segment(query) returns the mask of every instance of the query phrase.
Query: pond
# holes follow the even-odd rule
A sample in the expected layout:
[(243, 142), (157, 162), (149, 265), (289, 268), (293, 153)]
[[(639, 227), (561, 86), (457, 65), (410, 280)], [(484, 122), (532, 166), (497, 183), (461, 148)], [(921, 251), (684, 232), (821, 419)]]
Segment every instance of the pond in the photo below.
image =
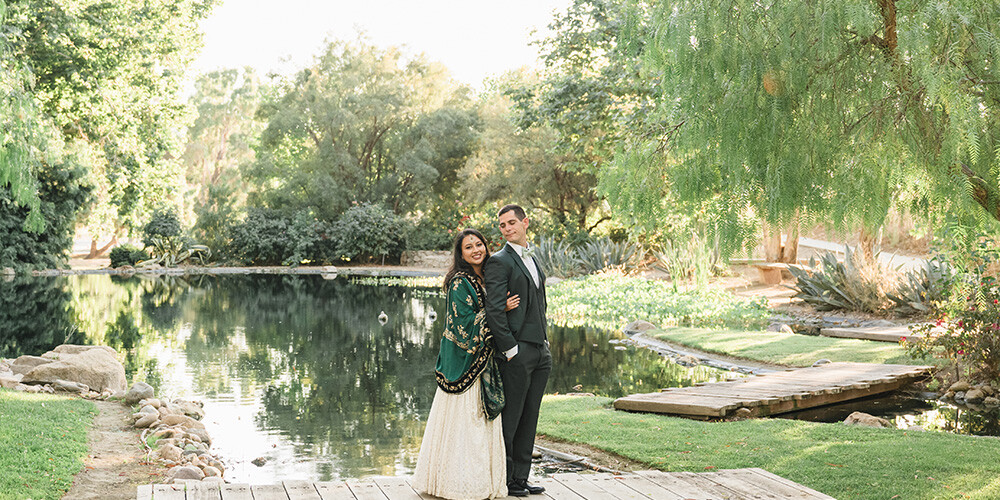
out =
[[(156, 388), (158, 396), (204, 400), (208, 432), (213, 436), (213, 451), (225, 459), (227, 480), (263, 484), (281, 479), (329, 480), (412, 473), (425, 423), (435, 389), (433, 372), (443, 320), (444, 297), (435, 289), (363, 284), (349, 279), (276, 275), (127, 278), (93, 275), (52, 278), (17, 277), (0, 283), (0, 357), (11, 358), (23, 354), (38, 355), (62, 343), (105, 344), (124, 353), (129, 380), (144, 380)], [(555, 365), (547, 388), (550, 393), (587, 392), (610, 397), (723, 379), (734, 375), (707, 367), (685, 368), (650, 351), (618, 342), (622, 336), (595, 329), (551, 327), (549, 334)], [(250, 463), (260, 456), (267, 460), (261, 468)], [(383, 310), (389, 320), (382, 324), (377, 320)]]

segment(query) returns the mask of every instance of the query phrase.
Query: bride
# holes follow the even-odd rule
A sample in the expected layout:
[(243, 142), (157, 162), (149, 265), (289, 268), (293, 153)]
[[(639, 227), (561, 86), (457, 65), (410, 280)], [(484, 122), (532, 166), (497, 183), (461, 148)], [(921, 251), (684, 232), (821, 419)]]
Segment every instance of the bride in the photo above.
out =
[[(435, 496), (453, 500), (478, 500), (507, 496), (506, 462), (500, 411), (503, 406), (502, 388), (492, 359), (493, 348), (485, 318), (485, 290), (483, 282), (482, 267), (489, 253), (482, 235), (474, 229), (465, 229), (456, 237), (452, 264), (444, 279), (447, 300), (446, 322), (436, 367), (437, 389), (428, 418), (412, 483), (415, 489)], [(517, 295), (507, 299), (507, 311), (516, 308), (519, 302)]]

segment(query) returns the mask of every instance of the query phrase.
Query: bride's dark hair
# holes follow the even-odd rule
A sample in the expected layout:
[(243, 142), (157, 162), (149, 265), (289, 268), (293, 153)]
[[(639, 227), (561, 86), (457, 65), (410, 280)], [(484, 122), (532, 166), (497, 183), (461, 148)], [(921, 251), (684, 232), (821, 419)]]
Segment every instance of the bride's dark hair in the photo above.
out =
[(461, 231), (456, 237), (453, 247), (453, 261), (444, 278), (443, 286), (446, 292), (450, 282), (457, 272), (464, 271), (470, 275), (475, 276), (475, 272), (471, 265), (462, 257), (462, 245), (466, 236), (472, 235), (478, 238), (484, 244), (484, 265), (486, 260), (490, 255), (486, 240), (478, 230), (468, 228)]

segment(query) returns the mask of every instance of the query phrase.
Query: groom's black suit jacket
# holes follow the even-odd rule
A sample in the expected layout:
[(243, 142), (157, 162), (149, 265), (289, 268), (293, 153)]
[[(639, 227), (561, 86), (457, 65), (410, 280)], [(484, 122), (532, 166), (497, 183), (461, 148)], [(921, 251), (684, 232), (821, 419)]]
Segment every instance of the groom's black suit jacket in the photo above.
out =
[[(536, 260), (540, 286), (536, 287), (527, 268), (516, 252), (508, 243), (503, 248), (490, 256), (484, 266), (484, 272), (486, 291), (486, 319), (492, 333), (497, 350), (502, 353), (514, 347), (518, 341), (543, 345), (547, 339), (546, 330), (546, 317), (545, 276)], [(520, 299), (519, 306), (511, 311), (505, 312), (508, 291), (512, 295), (518, 295)]]

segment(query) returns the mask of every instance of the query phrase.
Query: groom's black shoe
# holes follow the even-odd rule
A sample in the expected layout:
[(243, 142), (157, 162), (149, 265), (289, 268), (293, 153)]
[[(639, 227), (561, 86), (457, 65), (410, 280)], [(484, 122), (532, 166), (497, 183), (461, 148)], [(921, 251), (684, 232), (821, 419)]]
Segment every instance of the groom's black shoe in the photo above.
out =
[[(509, 492), (512, 484), (516, 491), (524, 491), (528, 494), (540, 494), (545, 491), (545, 487), (530, 485), (526, 479), (514, 479), (508, 486)], [(515, 496), (525, 496), (523, 495), (518, 495), (511, 493), (508, 494)]]
[(515, 479), (508, 482), (507, 487), (509, 496), (518, 497), (526, 497), (529, 495), (529, 491), (526, 487), (526, 480), (519, 480)]

